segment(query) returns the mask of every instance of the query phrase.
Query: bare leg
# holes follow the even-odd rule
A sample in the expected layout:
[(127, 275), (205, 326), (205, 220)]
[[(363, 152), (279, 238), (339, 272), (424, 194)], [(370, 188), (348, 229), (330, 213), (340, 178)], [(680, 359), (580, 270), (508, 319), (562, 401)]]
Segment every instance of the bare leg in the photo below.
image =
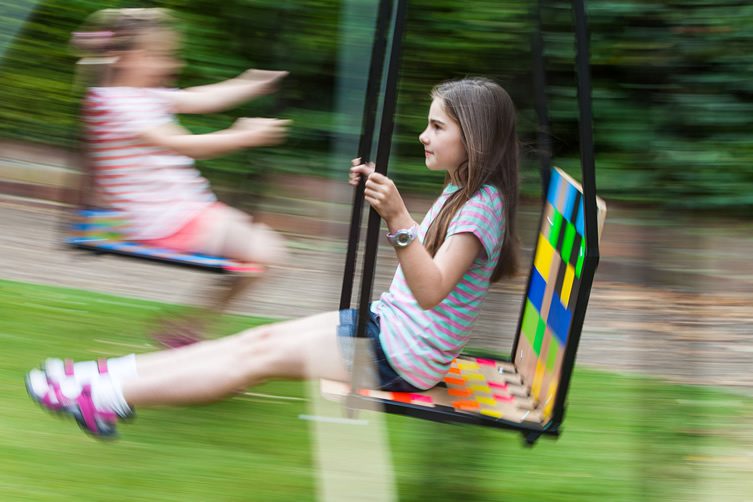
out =
[[(264, 225), (252, 223), (251, 217), (244, 213), (228, 206), (222, 206), (214, 210), (216, 214), (207, 220), (204, 227), (200, 229), (200, 242), (195, 243), (195, 251), (213, 255), (218, 255), (244, 262), (250, 262), (268, 266), (282, 263), (287, 260), (287, 253), (283, 239), (275, 232)], [(211, 322), (228, 309), (232, 302), (252, 286), (258, 277), (238, 275), (221, 278), (222, 287), (219, 292), (208, 295), (211, 299), (205, 307), (197, 314), (166, 321), (152, 336), (165, 347), (178, 347), (193, 343), (203, 338), (203, 334)]]
[[(287, 261), (288, 255), (284, 241), (280, 236), (265, 225), (252, 223), (251, 216), (228, 206), (223, 206), (222, 213), (214, 227), (206, 230), (204, 241), (198, 245), (200, 251), (233, 259), (243, 262), (255, 263), (266, 266), (282, 264)], [(233, 276), (230, 280), (230, 286), (210, 304), (210, 310), (218, 313), (225, 311), (232, 301), (249, 288), (257, 278), (245, 276)]]
[(340, 354), (336, 336), (336, 329), (339, 319), (337, 311), (301, 319), (255, 328), (223, 339), (208, 341), (180, 349), (137, 356), (138, 377), (123, 382), (123, 393), (128, 403), (134, 406), (181, 405), (216, 401), (239, 390), (269, 379), (284, 378), (299, 379), (320, 377), (349, 382), (349, 376)]
[(234, 300), (251, 287), (259, 278), (253, 276), (249, 276), (235, 275), (237, 276), (221, 277), (222, 285), (219, 294), (213, 296), (213, 300), (209, 302), (208, 308), (211, 313), (220, 314), (226, 310)]

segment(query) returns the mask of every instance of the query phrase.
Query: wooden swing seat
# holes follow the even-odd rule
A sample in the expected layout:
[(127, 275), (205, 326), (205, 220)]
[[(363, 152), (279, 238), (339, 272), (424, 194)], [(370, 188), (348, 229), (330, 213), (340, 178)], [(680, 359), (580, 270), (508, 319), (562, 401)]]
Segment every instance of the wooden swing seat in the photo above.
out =
[(66, 245), (98, 254), (112, 254), (137, 259), (153, 261), (219, 273), (226, 273), (248, 275), (261, 275), (265, 270), (264, 266), (254, 263), (246, 263), (219, 256), (206, 255), (197, 253), (185, 253), (169, 249), (150, 246), (142, 243), (126, 240), (123, 231), (126, 221), (122, 214), (116, 210), (108, 209), (81, 209), (76, 211), (70, 234), (66, 239)]

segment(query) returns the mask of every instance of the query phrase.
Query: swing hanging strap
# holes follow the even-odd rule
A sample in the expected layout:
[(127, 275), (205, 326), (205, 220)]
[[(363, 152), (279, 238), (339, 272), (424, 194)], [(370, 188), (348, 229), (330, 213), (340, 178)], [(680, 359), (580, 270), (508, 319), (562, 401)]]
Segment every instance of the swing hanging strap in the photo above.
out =
[[(357, 153), (357, 157), (366, 163), (370, 158), (376, 120), (376, 113), (387, 44), (387, 32), (391, 15), (392, 0), (380, 0), (377, 16), (368, 75), (362, 120), (361, 133)], [(348, 244), (340, 300), (339, 310), (350, 308), (358, 247), (360, 238), (360, 223), (363, 210), (365, 180), (362, 176), (354, 193), (349, 230)]]
[[(406, 15), (406, 0), (397, 0), (393, 23), (392, 37), (389, 63), (387, 71), (376, 157), (375, 171), (386, 176), (388, 169), (388, 164), (394, 126), (394, 116), (397, 99), (397, 88), (402, 44)], [(359, 303), (359, 312), (356, 338), (365, 338), (368, 321), (381, 221), (379, 214), (370, 207), (367, 231)], [(352, 391), (358, 389), (362, 369), (358, 364), (354, 364)], [(360, 361), (357, 352), (354, 356), (354, 361)], [(357, 351), (361, 344), (356, 344)]]
[(579, 110), (579, 140), (582, 180), (584, 219), (585, 249), (580, 285), (572, 318), (569, 339), (562, 363), (562, 376), (556, 392), (553, 419), (554, 423), (561, 423), (564, 418), (564, 407), (583, 325), (594, 276), (599, 260), (599, 241), (593, 136), (592, 126), (593, 122), (592, 113), (590, 67), (589, 62), (589, 35), (585, 0), (572, 0), (576, 53), (575, 67), (577, 82), (577, 99)]

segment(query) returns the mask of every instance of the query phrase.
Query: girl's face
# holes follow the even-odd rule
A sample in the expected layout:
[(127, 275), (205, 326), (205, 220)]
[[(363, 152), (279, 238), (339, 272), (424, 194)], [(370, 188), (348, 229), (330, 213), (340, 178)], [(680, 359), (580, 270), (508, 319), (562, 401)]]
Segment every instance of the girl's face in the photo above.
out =
[(115, 65), (118, 72), (117, 82), (121, 85), (144, 87), (156, 87), (169, 85), (177, 75), (183, 64), (177, 55), (179, 47), (179, 37), (177, 33), (168, 29), (157, 29), (139, 34), (133, 48), (122, 53)]
[(459, 124), (449, 117), (445, 110), (444, 103), (441, 99), (433, 99), (429, 112), (427, 128), (420, 134), (419, 139), (424, 146), (425, 152), (425, 164), (429, 170), (447, 171), (451, 176), (463, 162), (467, 161), (467, 153), (462, 141), (462, 134)]

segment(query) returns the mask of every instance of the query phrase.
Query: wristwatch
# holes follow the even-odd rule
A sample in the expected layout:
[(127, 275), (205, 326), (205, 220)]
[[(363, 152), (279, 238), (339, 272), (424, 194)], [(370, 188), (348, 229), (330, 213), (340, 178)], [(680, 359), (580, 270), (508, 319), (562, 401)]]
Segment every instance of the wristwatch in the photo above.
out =
[(402, 248), (406, 247), (417, 238), (418, 234), (418, 229), (415, 225), (408, 229), (400, 229), (392, 233), (387, 233), (386, 236), (387, 239), (393, 247), (398, 248)]

